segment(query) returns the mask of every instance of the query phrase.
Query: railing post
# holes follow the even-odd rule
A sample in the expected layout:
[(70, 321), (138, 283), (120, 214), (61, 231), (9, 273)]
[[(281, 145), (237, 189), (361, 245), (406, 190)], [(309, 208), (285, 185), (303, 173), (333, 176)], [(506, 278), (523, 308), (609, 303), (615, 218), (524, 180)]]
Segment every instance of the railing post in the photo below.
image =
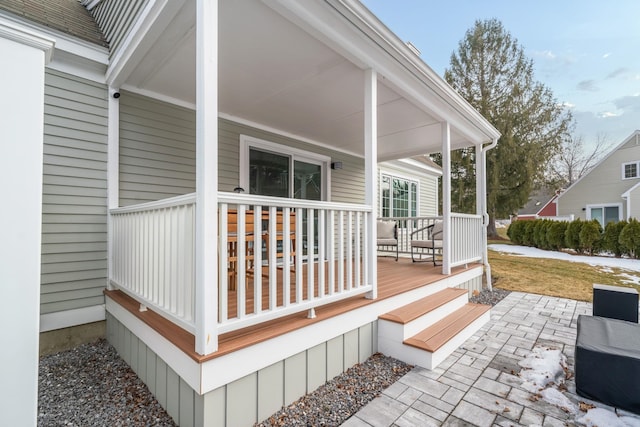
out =
[[(364, 109), (364, 142), (365, 164), (365, 203), (373, 208), (376, 204), (378, 187), (377, 172), (377, 79), (377, 71), (368, 68), (365, 72)], [(376, 213), (374, 209), (367, 213), (366, 232), (367, 245), (365, 244), (366, 251), (364, 255), (367, 261), (365, 276), (368, 281), (373, 287), (372, 291), (367, 294), (367, 298), (373, 299), (377, 299), (377, 251), (375, 243), (377, 238), (376, 219)]]
[(448, 122), (441, 123), (442, 145), (442, 167), (443, 173), (442, 178), (443, 234), (443, 244), (442, 255), (443, 259), (442, 266), (442, 273), (446, 275), (451, 273), (451, 185), (451, 160), (450, 151), (451, 147), (450, 138), (450, 127)]
[(218, 295), (216, 291), (218, 286), (217, 239), (218, 226), (217, 213), (218, 170), (217, 166), (218, 146), (218, 110), (217, 106), (218, 94), (218, 4), (217, 0), (197, 0), (196, 23), (196, 249), (195, 253), (196, 285), (196, 316), (195, 351), (200, 354), (210, 354), (218, 349), (217, 324)]

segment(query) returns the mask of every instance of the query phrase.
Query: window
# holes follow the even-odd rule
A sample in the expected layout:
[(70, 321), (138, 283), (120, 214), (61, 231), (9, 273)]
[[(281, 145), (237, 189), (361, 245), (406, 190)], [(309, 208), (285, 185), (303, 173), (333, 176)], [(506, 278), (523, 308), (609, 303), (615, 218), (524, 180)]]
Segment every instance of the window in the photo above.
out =
[(381, 217), (414, 217), (418, 215), (418, 182), (416, 181), (386, 174), (381, 175), (380, 195), (381, 203)]
[(242, 135), (241, 140), (240, 169), (240, 186), (250, 194), (264, 195), (268, 196), (312, 200), (327, 200), (328, 165), (331, 161), (328, 157), (257, 139)]
[(622, 176), (623, 179), (631, 179), (640, 177), (638, 171), (639, 173), (639, 164), (640, 162), (631, 162), (629, 163), (624, 163), (623, 165)]
[(593, 205), (587, 206), (587, 219), (597, 219), (604, 228), (608, 222), (617, 222), (622, 219), (621, 216), (622, 209), (620, 204), (615, 205)]

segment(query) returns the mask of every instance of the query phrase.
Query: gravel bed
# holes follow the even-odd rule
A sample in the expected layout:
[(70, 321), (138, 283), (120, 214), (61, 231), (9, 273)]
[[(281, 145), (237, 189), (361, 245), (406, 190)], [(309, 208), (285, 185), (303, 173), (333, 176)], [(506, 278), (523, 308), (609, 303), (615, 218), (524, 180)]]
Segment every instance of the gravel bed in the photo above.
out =
[(491, 291), (485, 289), (469, 298), (469, 301), (475, 303), (490, 305), (494, 306), (501, 301), (505, 297), (510, 294), (510, 291), (495, 288)]
[(92, 343), (81, 345), (73, 349), (40, 358), (39, 374), (38, 426), (176, 426), (173, 420), (158, 403), (146, 386), (117, 354), (114, 348), (104, 338)]
[[(39, 375), (38, 426), (176, 426), (172, 419), (160, 405), (143, 383), (106, 340), (101, 339), (96, 342), (79, 346), (73, 349), (40, 358)], [(339, 425), (377, 396), (385, 389), (411, 370), (412, 366), (390, 357), (377, 353), (362, 363), (355, 366), (255, 426), (283, 426)], [(483, 290), (470, 298), (471, 302), (494, 305), (508, 295), (509, 291), (494, 288), (493, 291)]]
[(356, 365), (328, 382), (316, 390), (277, 412), (266, 420), (255, 425), (259, 427), (274, 426), (338, 426), (376, 397), (385, 389), (411, 370), (412, 366), (398, 360), (376, 353), (363, 363)]

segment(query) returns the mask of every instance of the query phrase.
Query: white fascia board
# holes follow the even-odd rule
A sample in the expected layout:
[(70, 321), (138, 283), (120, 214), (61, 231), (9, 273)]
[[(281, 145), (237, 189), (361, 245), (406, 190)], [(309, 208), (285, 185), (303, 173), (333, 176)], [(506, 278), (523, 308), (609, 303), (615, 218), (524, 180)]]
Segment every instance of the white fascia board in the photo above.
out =
[(500, 133), (465, 100), (359, 2), (352, 0), (326, 0), (326, 2), (300, 2), (293, 0), (275, 0), (266, 2), (272, 8), (324, 42), (363, 69), (370, 68), (376, 69), (381, 77), (387, 80), (420, 108), (442, 121), (447, 121), (474, 144), (487, 142), (499, 138)]
[(11, 19), (10, 18), (0, 14), (0, 37), (6, 39), (14, 41), (43, 51), (45, 55), (45, 65), (51, 61), (56, 40), (45, 33), (35, 30), (29, 26)]
[(631, 194), (634, 190), (640, 186), (640, 182), (638, 183), (637, 183), (622, 194), (621, 196), (623, 199), (627, 199)]
[(398, 162), (403, 163), (412, 167), (423, 170), (430, 175), (442, 176), (442, 168), (435, 168), (420, 162), (413, 159), (399, 159)]
[(43, 314), (40, 315), (40, 332), (45, 332), (90, 323), (105, 320), (105, 304), (91, 306), (82, 308)]

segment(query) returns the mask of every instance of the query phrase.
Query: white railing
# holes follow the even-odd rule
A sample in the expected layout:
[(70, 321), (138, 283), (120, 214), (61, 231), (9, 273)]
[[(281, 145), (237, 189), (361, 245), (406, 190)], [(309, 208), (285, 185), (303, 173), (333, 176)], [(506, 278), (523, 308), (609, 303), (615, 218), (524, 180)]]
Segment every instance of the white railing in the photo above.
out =
[[(484, 231), (482, 225), (482, 217), (478, 215), (474, 215), (455, 213), (451, 213), (451, 253), (450, 264), (452, 267), (482, 260), (483, 252), (483, 244), (482, 234)], [(416, 232), (414, 237), (418, 240), (422, 240), (427, 238), (428, 232), (425, 228), (437, 221), (442, 219), (441, 215), (437, 217), (402, 217), (380, 218), (380, 219), (397, 221), (398, 227), (398, 239), (399, 253), (406, 254), (411, 254), (411, 243), (412, 233)], [(390, 254), (395, 254), (395, 249), (379, 248), (378, 253), (387, 255)]]
[(480, 215), (475, 215), (456, 213), (451, 213), (451, 254), (450, 263), (451, 267), (481, 261), (484, 253), (483, 248), (484, 244), (482, 218)]
[(144, 305), (155, 308), (157, 312), (190, 332), (195, 333), (195, 273), (194, 269), (195, 233), (195, 195), (192, 194), (129, 207), (110, 210), (112, 228), (111, 245), (112, 263), (110, 277), (112, 284), (133, 297)]
[(368, 206), (268, 197), (260, 197), (220, 192), (218, 196), (219, 204), (219, 243), (220, 267), (219, 284), (219, 332), (223, 333), (297, 312), (307, 310), (342, 299), (371, 291), (373, 287), (367, 273), (371, 260), (366, 257), (368, 245), (376, 245), (367, 238), (366, 229), (368, 221), (372, 221), (372, 208)]

